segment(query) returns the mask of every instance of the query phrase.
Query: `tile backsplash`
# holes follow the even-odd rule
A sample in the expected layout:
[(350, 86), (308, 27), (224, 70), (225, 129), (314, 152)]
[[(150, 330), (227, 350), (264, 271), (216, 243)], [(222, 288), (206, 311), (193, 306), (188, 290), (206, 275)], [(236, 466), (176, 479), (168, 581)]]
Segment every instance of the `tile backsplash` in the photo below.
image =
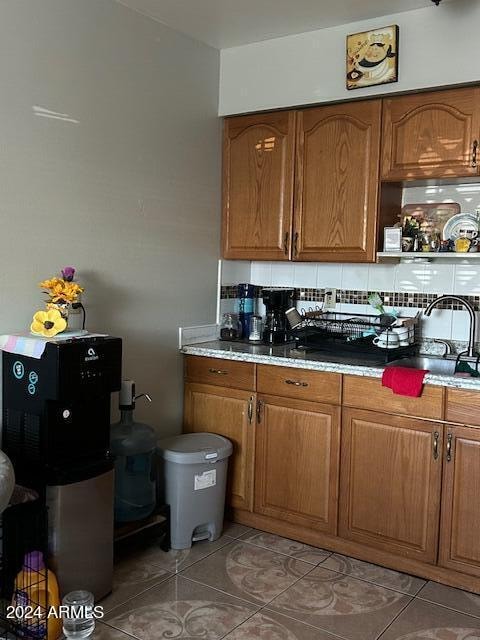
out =
[[(373, 264), (369, 265), (361, 264), (288, 263), (252, 262), (249, 282), (261, 286), (273, 286), (322, 289), (329, 288), (369, 291), (389, 291), (399, 293), (428, 293), (432, 294), (455, 293), (461, 295), (480, 295), (480, 264), (476, 260), (460, 259), (454, 264), (450, 264), (432, 262), (424, 263)], [(223, 279), (223, 284), (236, 284), (239, 280), (232, 279), (228, 281)]]
[[(222, 290), (221, 313), (234, 310), (234, 291), (227, 286), (247, 281), (260, 287), (293, 287), (297, 289), (298, 307), (307, 306), (307, 302), (316, 302), (322, 299), (324, 288), (337, 288), (337, 301), (336, 310), (340, 312), (367, 313), (371, 310), (366, 301), (369, 292), (379, 292), (388, 307), (393, 307), (407, 315), (414, 315), (440, 294), (457, 294), (467, 298), (478, 310), (480, 306), (480, 263), (460, 258), (456, 264), (428, 263), (373, 264), (369, 265), (358, 264), (251, 262), (249, 279), (245, 261), (239, 264), (239, 272), (235, 268), (236, 261), (223, 261), (228, 267), (222, 269)], [(462, 341), (468, 339), (468, 314), (458, 306), (449, 304), (434, 310), (429, 318), (422, 318), (422, 335), (427, 338), (440, 338)], [(263, 304), (258, 300), (258, 313), (264, 313)]]

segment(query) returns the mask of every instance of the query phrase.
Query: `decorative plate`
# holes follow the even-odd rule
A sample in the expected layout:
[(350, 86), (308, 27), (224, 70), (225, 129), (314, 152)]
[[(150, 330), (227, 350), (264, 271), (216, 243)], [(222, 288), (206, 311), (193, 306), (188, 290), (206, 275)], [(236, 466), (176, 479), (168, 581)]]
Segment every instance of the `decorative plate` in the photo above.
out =
[(412, 217), (420, 222), (424, 221), (429, 223), (430, 227), (438, 229), (441, 234), (444, 227), (452, 217), (461, 212), (461, 207), (459, 203), (452, 202), (450, 203), (440, 203), (427, 203), (407, 204), (402, 207), (401, 218), (402, 226), (406, 217)]
[(459, 213), (448, 220), (443, 229), (443, 239), (447, 240), (451, 239), (454, 240), (458, 238), (460, 230), (471, 230), (479, 232), (479, 224), (477, 215), (472, 213)]

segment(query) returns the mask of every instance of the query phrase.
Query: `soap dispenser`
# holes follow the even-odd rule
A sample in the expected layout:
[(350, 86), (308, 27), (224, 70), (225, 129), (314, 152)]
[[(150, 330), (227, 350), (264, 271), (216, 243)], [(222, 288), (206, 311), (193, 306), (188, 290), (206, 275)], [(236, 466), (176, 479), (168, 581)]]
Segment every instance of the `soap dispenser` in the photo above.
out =
[(119, 401), (121, 417), (118, 423), (111, 425), (111, 451), (115, 459), (115, 522), (120, 523), (132, 522), (146, 518), (154, 511), (156, 504), (156, 470), (155, 466), (156, 452), (156, 433), (152, 426), (135, 421), (134, 417), (135, 401), (144, 396), (151, 403), (150, 395), (143, 393), (135, 396), (135, 384), (133, 380), (123, 380), (121, 387)]

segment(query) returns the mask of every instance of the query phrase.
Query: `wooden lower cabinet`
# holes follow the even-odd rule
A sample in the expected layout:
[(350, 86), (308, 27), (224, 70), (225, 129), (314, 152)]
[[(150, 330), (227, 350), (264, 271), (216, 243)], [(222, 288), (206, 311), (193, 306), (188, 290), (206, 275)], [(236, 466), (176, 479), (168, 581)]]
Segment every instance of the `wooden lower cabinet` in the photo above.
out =
[(184, 410), (184, 432), (209, 432), (218, 434), (226, 437), (233, 443), (233, 453), (229, 461), (229, 480), (227, 490), (227, 504), (238, 509), (252, 510), (253, 504), (253, 475), (254, 431), (255, 427), (254, 420), (255, 394), (248, 391), (195, 383), (187, 383), (185, 387)]
[(342, 430), (342, 460), (339, 531), (341, 537), (385, 551), (429, 563), (436, 563), (441, 491), (443, 424), (356, 409), (344, 408)]
[(439, 563), (443, 567), (480, 577), (480, 540), (479, 536), (480, 524), (480, 430), (472, 427), (452, 426), (446, 425), (446, 443), (444, 449), (444, 468)]
[[(480, 422), (475, 409), (480, 403), (474, 391), (447, 389), (446, 422), (437, 408), (444, 396), (444, 390), (427, 389), (425, 399), (428, 405), (407, 406), (379, 391), (372, 381), (343, 376), (343, 382), (339, 375), (322, 372), (317, 379), (314, 372), (263, 366), (249, 372), (231, 367), (229, 362), (199, 363), (191, 362), (185, 387), (184, 430), (188, 432), (214, 432), (232, 440), (234, 451), (229, 464), (227, 503), (233, 509), (234, 519), (244, 524), (395, 569), (480, 593), (480, 429), (473, 425)], [(399, 412), (409, 410), (424, 411), (424, 418), (386, 413), (389, 405)], [(369, 407), (367, 397), (377, 397), (381, 410), (354, 407), (354, 403)], [(316, 401), (293, 397), (294, 392), (305, 394), (308, 389)], [(218, 381), (226, 379), (225, 386), (203, 382), (211, 376)], [(298, 387), (284, 381), (291, 380), (305, 383)], [(236, 383), (251, 388), (241, 389), (227, 385)], [(284, 385), (291, 397), (282, 396)]]
[(336, 406), (264, 395), (258, 395), (255, 464), (255, 513), (336, 535), (337, 521), (340, 428), (340, 408)]

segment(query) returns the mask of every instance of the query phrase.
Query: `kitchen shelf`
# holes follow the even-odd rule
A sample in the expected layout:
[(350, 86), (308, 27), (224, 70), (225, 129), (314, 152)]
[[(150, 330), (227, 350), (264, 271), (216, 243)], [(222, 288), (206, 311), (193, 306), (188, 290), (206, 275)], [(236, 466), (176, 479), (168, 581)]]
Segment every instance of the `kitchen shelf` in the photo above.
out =
[(473, 260), (480, 260), (480, 252), (464, 252), (466, 253), (458, 252), (377, 252), (377, 261), (392, 260), (411, 260), (415, 261), (420, 259), (425, 262), (433, 260), (446, 260), (450, 261)]

